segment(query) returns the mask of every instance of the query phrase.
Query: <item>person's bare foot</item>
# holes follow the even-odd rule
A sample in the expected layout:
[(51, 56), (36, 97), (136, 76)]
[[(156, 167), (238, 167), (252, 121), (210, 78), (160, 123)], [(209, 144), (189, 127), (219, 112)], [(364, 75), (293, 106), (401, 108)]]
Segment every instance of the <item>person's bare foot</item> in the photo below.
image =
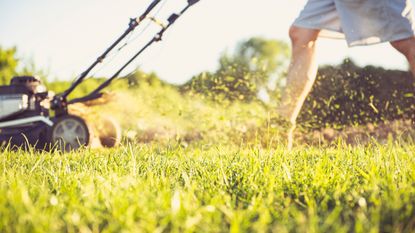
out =
[(291, 124), (291, 125), (287, 130), (287, 150), (290, 151), (293, 149), (294, 139), (294, 134), (296, 127), (296, 125), (295, 124)]
[(290, 151), (293, 149), (294, 141), (294, 133), (296, 128), (296, 124), (293, 123), (281, 116), (278, 115), (271, 118), (270, 119), (271, 124), (277, 129), (276, 133), (279, 134), (275, 136), (280, 139), (279, 142), (285, 144), (287, 150)]

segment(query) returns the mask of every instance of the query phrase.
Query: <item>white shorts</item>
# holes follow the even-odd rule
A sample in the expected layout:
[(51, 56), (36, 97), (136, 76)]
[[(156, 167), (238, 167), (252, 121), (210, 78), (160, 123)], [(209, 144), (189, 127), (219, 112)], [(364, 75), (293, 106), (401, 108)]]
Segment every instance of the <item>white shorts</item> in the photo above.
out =
[(397, 41), (415, 36), (415, 24), (413, 8), (410, 0), (309, 0), (300, 15), (292, 25), (299, 27), (313, 29), (322, 29), (320, 36), (334, 38), (345, 38), (349, 46), (367, 45), (385, 42)]

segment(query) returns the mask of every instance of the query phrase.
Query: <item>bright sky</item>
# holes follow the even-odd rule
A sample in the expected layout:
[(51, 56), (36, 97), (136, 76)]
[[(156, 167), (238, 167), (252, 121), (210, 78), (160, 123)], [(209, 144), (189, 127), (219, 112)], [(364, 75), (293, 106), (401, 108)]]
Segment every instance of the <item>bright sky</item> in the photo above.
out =
[[(67, 1), (45, 0), (0, 0), (0, 45), (4, 47), (18, 46), (20, 57), (32, 59), (36, 65), (48, 71), (51, 78), (70, 80), (87, 68), (127, 27), (128, 19), (139, 15), (152, 0), (73, 0)], [(168, 31), (163, 42), (149, 49), (127, 72), (139, 65), (143, 70), (156, 72), (165, 80), (175, 83), (183, 83), (193, 75), (203, 71), (216, 69), (219, 55), (226, 49), (231, 50), (240, 40), (256, 36), (260, 36), (288, 41), (287, 31), (291, 23), (305, 4), (306, 0), (202, 0), (196, 5)], [(344, 41), (322, 40), (319, 46), (320, 50), (319, 59), (322, 64), (337, 64), (347, 56), (352, 57), (359, 65), (374, 64), (390, 68), (407, 69), (408, 65), (405, 59), (386, 44), (348, 49)], [(143, 44), (139, 41), (134, 41), (123, 53), (114, 59), (112, 64), (99, 71), (97, 75), (109, 75)], [(168, 14), (179, 11), (185, 0), (167, 0), (167, 3), (160, 13), (160, 17), (164, 17)], [(156, 28), (152, 28), (142, 39), (146, 40)]]

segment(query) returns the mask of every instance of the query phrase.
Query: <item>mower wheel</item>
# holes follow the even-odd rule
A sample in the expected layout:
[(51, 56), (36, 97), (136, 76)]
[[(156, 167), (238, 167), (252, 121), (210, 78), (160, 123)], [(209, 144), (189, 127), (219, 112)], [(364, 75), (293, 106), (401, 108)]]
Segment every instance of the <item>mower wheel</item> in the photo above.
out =
[(97, 133), (99, 137), (100, 142), (102, 146), (107, 148), (111, 148), (115, 147), (119, 145), (121, 140), (121, 128), (118, 122), (114, 119), (110, 117), (103, 117), (98, 123), (96, 127)]
[(67, 115), (62, 117), (57, 118), (54, 125), (51, 130), (51, 135), (50, 139), (52, 144), (56, 149), (67, 152), (73, 151), (85, 146), (88, 146), (90, 142), (90, 133), (89, 129), (87, 125), (83, 119), (79, 117), (71, 115)]

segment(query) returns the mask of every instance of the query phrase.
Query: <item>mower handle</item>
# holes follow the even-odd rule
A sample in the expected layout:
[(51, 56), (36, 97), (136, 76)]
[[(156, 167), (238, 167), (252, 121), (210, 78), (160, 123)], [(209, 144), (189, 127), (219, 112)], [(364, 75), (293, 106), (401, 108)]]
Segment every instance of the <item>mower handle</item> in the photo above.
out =
[(172, 14), (168, 19), (168, 24), (163, 27), (145, 46), (141, 49), (122, 67), (110, 78), (108, 79), (88, 95), (84, 97), (79, 98), (69, 101), (68, 104), (72, 104), (82, 102), (88, 101), (100, 98), (103, 94), (101, 92), (103, 89), (110, 85), (112, 81), (118, 77), (124, 69), (128, 66), (139, 56), (149, 47), (154, 43), (161, 41), (165, 32), (193, 5), (201, 0), (188, 0), (188, 5), (182, 9), (180, 13), (176, 14)]
[(127, 30), (105, 51), (102, 55), (98, 57), (96, 61), (82, 73), (81, 74), (74, 82), (63, 94), (59, 95), (60, 98), (65, 100), (73, 91), (86, 77), (91, 71), (94, 68), (105, 59), (110, 52), (125, 38), (137, 27), (140, 25), (140, 24), (150, 13), (162, 0), (153, 0), (153, 2), (149, 5), (141, 16), (137, 18), (131, 18)]

